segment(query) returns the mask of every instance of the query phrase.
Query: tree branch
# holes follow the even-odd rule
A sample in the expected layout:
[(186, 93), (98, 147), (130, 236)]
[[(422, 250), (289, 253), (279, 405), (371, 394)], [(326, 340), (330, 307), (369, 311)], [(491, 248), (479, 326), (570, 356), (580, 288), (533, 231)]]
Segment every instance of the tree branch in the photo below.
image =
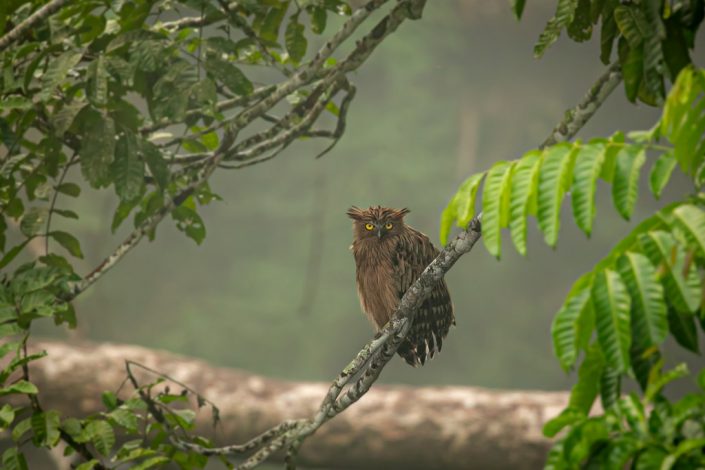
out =
[(539, 148), (541, 149), (554, 144), (572, 139), (594, 114), (611, 93), (621, 81), (622, 77), (621, 72), (621, 67), (619, 63), (614, 63), (598, 79), (593, 85), (583, 99), (574, 108), (567, 110), (562, 121), (555, 127), (549, 136), (544, 141)]
[(1, 37), (0, 38), (0, 51), (4, 50), (11, 44), (17, 40), (25, 33), (38, 23), (54, 13), (64, 5), (69, 0), (53, 0), (48, 3), (36, 11), (14, 28)]

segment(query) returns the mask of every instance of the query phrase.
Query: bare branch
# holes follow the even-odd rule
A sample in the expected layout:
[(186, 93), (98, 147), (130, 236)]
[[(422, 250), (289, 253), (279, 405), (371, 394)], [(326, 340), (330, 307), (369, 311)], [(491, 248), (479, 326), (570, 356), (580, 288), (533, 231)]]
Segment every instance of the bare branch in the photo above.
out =
[(69, 0), (53, 0), (48, 3), (36, 11), (14, 28), (1, 37), (0, 38), (0, 51), (2, 51), (22, 36), (38, 23), (54, 13), (62, 7)]

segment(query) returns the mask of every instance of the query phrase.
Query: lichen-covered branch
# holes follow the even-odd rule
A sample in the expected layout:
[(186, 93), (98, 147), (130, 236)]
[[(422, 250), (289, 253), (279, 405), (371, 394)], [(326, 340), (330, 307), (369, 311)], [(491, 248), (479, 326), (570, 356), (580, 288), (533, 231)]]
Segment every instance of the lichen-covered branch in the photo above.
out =
[(621, 81), (622, 77), (621, 72), (621, 67), (619, 63), (615, 63), (609, 67), (605, 73), (595, 82), (583, 99), (573, 108), (566, 111), (564, 117), (561, 121), (552, 131), (548, 138), (546, 138), (539, 148), (542, 148), (572, 139), (594, 114), (617, 86)]
[(67, 0), (53, 0), (48, 3), (36, 11), (31, 15), (0, 38), (0, 52), (19, 39), (24, 34), (30, 30), (38, 23), (44, 20), (57, 11), (69, 1)]

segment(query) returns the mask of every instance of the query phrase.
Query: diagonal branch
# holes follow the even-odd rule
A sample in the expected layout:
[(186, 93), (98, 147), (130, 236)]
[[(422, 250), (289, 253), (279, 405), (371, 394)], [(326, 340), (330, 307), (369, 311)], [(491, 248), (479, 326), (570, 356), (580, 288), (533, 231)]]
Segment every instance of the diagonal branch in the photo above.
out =
[(1, 37), (0, 38), (0, 51), (2, 51), (18, 39), (24, 34), (30, 30), (38, 23), (44, 20), (66, 4), (68, 0), (53, 0), (48, 3), (36, 11), (14, 28)]
[(617, 86), (620, 82), (622, 78), (620, 63), (613, 63), (598, 79), (593, 85), (584, 97), (574, 108), (567, 110), (562, 121), (554, 128), (549, 136), (544, 141), (539, 148), (542, 149), (546, 147), (560, 142), (567, 141), (574, 137), (594, 114)]

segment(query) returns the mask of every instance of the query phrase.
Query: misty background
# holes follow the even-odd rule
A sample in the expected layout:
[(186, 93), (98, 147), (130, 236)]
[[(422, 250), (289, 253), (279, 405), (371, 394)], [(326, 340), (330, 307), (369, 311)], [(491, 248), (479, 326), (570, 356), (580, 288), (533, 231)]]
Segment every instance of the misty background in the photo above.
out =
[[(344, 213), (349, 206), (385, 205), (412, 209), (406, 223), (426, 233), (438, 245), (439, 215), (459, 185), (469, 174), (486, 170), (494, 161), (515, 159), (542, 142), (567, 109), (577, 103), (606, 68), (599, 60), (599, 36), (581, 45), (562, 37), (540, 61), (533, 58), (533, 44), (555, 8), (555, 0), (529, 0), (521, 23), (514, 20), (507, 1), (449, 0), (428, 2), (422, 21), (408, 22), (384, 42), (352, 80), (359, 90), (349, 110), (347, 131), (333, 151), (317, 161), (314, 157), (328, 144), (324, 141), (298, 141), (274, 160), (241, 170), (215, 172), (210, 188), (224, 199), (200, 210), (209, 234), (199, 247), (167, 221), (159, 226), (155, 242), (144, 242), (75, 302), (79, 323), (77, 331), (58, 330), (50, 321), (34, 324), (39, 336), (131, 343), (202, 358), (215, 365), (240, 368), (270, 376), (295, 380), (331, 380), (373, 334), (360, 309), (355, 289), (355, 267), (350, 251), (351, 223)], [(462, 384), (511, 389), (567, 389), (576, 378), (563, 372), (553, 354), (549, 326), (574, 280), (590, 268), (645, 215), (684, 193), (685, 179), (673, 178), (660, 201), (654, 201), (643, 180), (632, 224), (622, 220), (612, 206), (610, 188), (602, 185), (593, 236), (589, 241), (573, 224), (566, 198), (558, 249), (547, 248), (534, 222), (529, 227), (528, 258), (519, 257), (505, 235), (501, 263), (490, 256), (480, 244), (448, 273), (447, 280), (456, 311), (457, 327), (452, 329), (440, 355), (421, 369), (412, 369), (397, 357), (383, 371), (381, 382), (420, 385)], [(114, 236), (109, 229), (117, 201), (112, 191), (94, 192), (86, 187), (78, 202), (60, 198), (57, 208), (81, 205), (81, 221), (59, 221), (80, 236), (86, 259), (76, 265), (83, 275), (116, 247), (132, 227), (129, 219)], [(659, 115), (655, 108), (628, 103), (621, 85), (579, 135), (581, 139), (652, 127)], [(702, 67), (704, 43), (701, 33), (693, 57)], [(697, 357), (683, 350), (670, 359), (693, 361)], [(339, 24), (329, 17), (328, 35)], [(322, 38), (309, 38), (311, 50)]]

